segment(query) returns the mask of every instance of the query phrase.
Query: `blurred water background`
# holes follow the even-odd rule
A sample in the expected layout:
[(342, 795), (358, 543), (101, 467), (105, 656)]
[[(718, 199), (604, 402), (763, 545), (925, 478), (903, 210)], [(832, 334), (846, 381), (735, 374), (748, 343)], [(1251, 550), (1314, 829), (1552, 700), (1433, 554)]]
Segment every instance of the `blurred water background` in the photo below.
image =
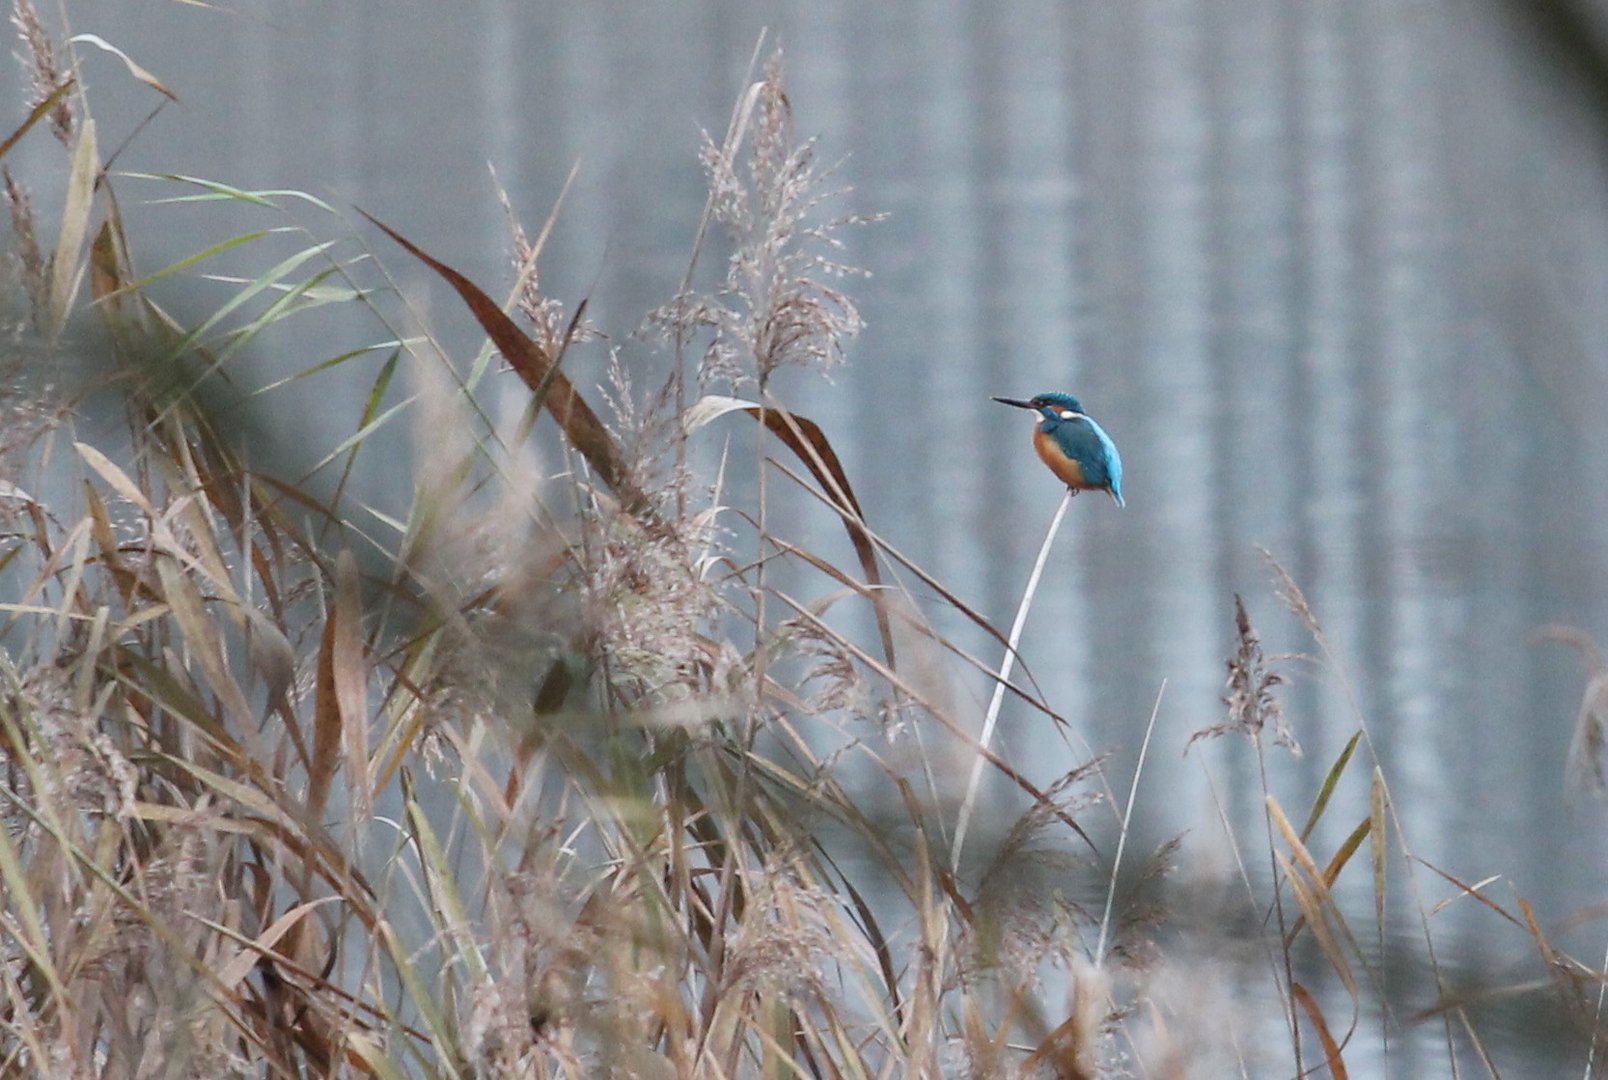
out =
[[(1315, 649), (1274, 595), (1258, 545), (1273, 553), (1305, 592), (1345, 670), (1292, 660), (1283, 699), (1306, 756), (1276, 769), (1280, 800), (1304, 810), (1361, 712), (1377, 742), (1414, 851), (1470, 882), (1501, 873), (1493, 898), (1527, 897), (1559, 940), (1587, 959), (1600, 954), (1608, 925), (1568, 918), (1604, 899), (1608, 846), (1598, 805), (1567, 807), (1559, 780), (1582, 681), (1573, 655), (1526, 639), (1550, 619), (1608, 634), (1608, 374), (1608, 92), (1608, 12), (1591, 3), (1174, 0), (868, 5), (840, 2), (251, 4), (237, 13), (148, 0), (73, 5), (74, 30), (106, 37), (156, 74), (179, 98), (130, 143), (117, 168), (176, 171), (256, 188), (303, 188), (343, 208), (360, 203), (500, 296), (511, 280), (509, 232), (486, 167), (491, 164), (533, 234), (577, 168), (542, 265), (543, 286), (611, 328), (630, 328), (678, 287), (704, 198), (698, 132), (722, 129), (763, 27), (784, 50), (795, 115), (851, 189), (839, 208), (888, 217), (851, 235), (849, 258), (874, 276), (846, 283), (869, 322), (834, 381), (787, 379), (779, 394), (826, 427), (877, 530), (1002, 627), (1006, 626), (1060, 492), (1030, 454), (1024, 417), (988, 397), (1073, 390), (1123, 449), (1128, 509), (1095, 496), (1075, 500), (1028, 629), (1023, 658), (1051, 701), (1124, 779), (1165, 679), (1140, 814), (1149, 844), (1193, 822), (1200, 844), (1216, 818), (1206, 766), (1241, 832), (1261, 827), (1253, 758), (1239, 746), (1182, 752), (1190, 733), (1217, 720), (1238, 592), (1272, 653)], [(302, 382), (259, 400), (260, 455), (294, 476), (353, 430), (373, 367)], [(1466, 900), (1434, 919), (1447, 969), (1472, 987), (1545, 977), (1526, 937)], [(1521, 1003), (1486, 1026), (1505, 1077), (1550, 1077), (1585, 1068), (1579, 1040), (1554, 1038), (1557, 1009)], [(147, 271), (232, 234), (221, 208), (124, 206)], [(89, 53), (103, 147), (127, 137), (156, 103), (110, 56)], [(1395, 879), (1390, 969), (1403, 986), (1400, 1022), (1431, 1003), (1414, 897)], [(231, 369), (241, 386), (264, 385), (341, 350), (314, 320), (292, 349), (254, 350)], [(442, 338), (469, 350), (477, 339), (456, 301), (367, 233)], [(1007, 707), (1006, 755), (1043, 780), (1072, 763), (1037, 715)], [(1435, 1023), (1408, 1029), (1395, 1075), (1431, 1075), (1446, 1062)], [(377, 453), (364, 467), (364, 497), (401, 506), (410, 469)], [(1366, 786), (1348, 786), (1312, 842), (1330, 852), (1366, 812)], [(823, 514), (777, 527), (840, 555), (838, 526)], [(1372, 892), (1360, 862), (1340, 884), (1367, 926)], [(956, 679), (957, 701), (982, 700), (986, 688)], [(1452, 891), (1424, 874), (1426, 907)]]

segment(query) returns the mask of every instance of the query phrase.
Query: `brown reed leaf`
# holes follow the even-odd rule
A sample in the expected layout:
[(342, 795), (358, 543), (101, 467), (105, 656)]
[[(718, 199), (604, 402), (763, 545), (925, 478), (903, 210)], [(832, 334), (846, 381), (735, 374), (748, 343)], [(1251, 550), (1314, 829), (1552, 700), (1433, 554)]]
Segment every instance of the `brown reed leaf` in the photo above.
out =
[[(683, 426), (689, 432), (731, 412), (745, 413), (761, 423), (804, 463), (820, 485), (842, 520), (868, 585), (873, 590), (879, 589), (882, 583), (873, 542), (865, 524), (863, 513), (841, 462), (822, 429), (813, 420), (776, 406), (765, 406), (735, 398), (707, 394), (692, 406), (684, 419)], [(871, 596), (884, 652), (890, 667), (896, 666), (891, 626), (887, 609), (878, 591), (872, 591)]]
[(335, 697), (339, 707), (349, 786), (353, 795), (358, 816), (367, 817), (372, 797), (368, 756), (367, 675), (364, 659), (361, 622), (362, 610), (356, 561), (349, 549), (343, 549), (337, 558), (334, 602), (330, 618), (334, 628), (331, 643), (331, 660)]
[[(1364, 818), (1348, 836), (1325, 867), (1322, 874), (1322, 882), (1325, 887), (1331, 889), (1345, 865), (1357, 851), (1363, 841), (1371, 833), (1372, 823), (1370, 818)], [(1291, 946), (1305, 926), (1305, 915), (1297, 917), (1284, 939), (1286, 948)]]
[(314, 736), (308, 784), (307, 804), (309, 818), (316, 823), (322, 818), (332, 781), (341, 761), (339, 751), (342, 741), (341, 715), (335, 681), (335, 620), (332, 613), (325, 620), (317, 662), (314, 692), (313, 717)]
[(1328, 1069), (1333, 1080), (1347, 1080), (1348, 1074), (1342, 1059), (1339, 1045), (1334, 1038), (1317, 1002), (1301, 983), (1291, 983), (1292, 994), (1308, 1016), (1323, 1048)]
[(358, 207), (359, 213), (436, 273), (454, 289), (509, 364), (534, 393), (545, 389), (544, 405), (558, 423), (568, 441), (613, 492), (627, 512), (640, 515), (648, 511), (650, 504), (647, 494), (638, 487), (613, 437), (567, 378), (557, 368), (555, 358), (537, 342), (522, 331), (494, 301), (462, 274), (432, 257), (372, 215)]
[(91, 295), (98, 302), (105, 303), (110, 311), (115, 312), (121, 305), (119, 294), (123, 284), (115, 231), (109, 218), (101, 224), (92, 243), (89, 263), (90, 271)]
[(1281, 853), (1277, 853), (1277, 862), (1293, 898), (1306, 919), (1318, 947), (1354, 1001), (1359, 1000), (1360, 996), (1348, 962), (1325, 915), (1326, 909), (1333, 909), (1333, 902), (1325, 890), (1320, 891), (1319, 883), (1307, 881), (1298, 871), (1295, 864)]

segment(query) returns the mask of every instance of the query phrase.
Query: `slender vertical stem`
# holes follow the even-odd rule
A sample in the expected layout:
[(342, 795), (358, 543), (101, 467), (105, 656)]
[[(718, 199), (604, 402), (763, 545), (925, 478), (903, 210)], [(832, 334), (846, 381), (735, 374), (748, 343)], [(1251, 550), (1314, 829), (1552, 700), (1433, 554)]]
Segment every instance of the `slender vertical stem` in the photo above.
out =
[(1126, 842), (1130, 833), (1132, 813), (1135, 805), (1138, 786), (1156, 723), (1162, 698), (1166, 688), (1165, 678), (1156, 697), (1141, 746), (1125, 808), (1121, 820), (1121, 826), (1097, 944), (1094, 954), (1096, 966), (1103, 964), (1106, 944), (1110, 937), (1111, 917), (1114, 905), (1114, 897), (1123, 860)]
[(1256, 755), (1264, 804), (1264, 823), (1267, 834), (1270, 873), (1279, 939), (1283, 943), (1282, 954), (1287, 995), (1283, 995), (1292, 1039), (1296, 1076), (1304, 1075), (1303, 1060), (1298, 1008), (1294, 988), (1293, 962), (1290, 954), (1288, 929), (1282, 904), (1282, 881), (1278, 864), (1271, 816), (1267, 809), (1267, 801), (1271, 796), (1267, 778), (1266, 762), (1260, 730), (1252, 735)]
[[(1055, 537), (1070, 504), (1073, 493), (1069, 488), (1058, 507), (1047, 532), (1017, 611), (1008, 639), (1007, 647), (979, 739), (979, 751), (988, 749), (992, 739), (1008, 681), (1016, 660), (1017, 648), (1029, 610)], [(951, 869), (958, 870), (965, 836), (977, 795), (986, 758), (979, 752), (975, 758), (966, 793), (958, 814), (951, 854)]]
[(755, 724), (760, 706), (763, 701), (767, 664), (765, 629), (766, 605), (765, 571), (767, 564), (768, 513), (766, 452), (768, 433), (766, 414), (769, 408), (768, 383), (769, 372), (762, 361), (760, 367), (757, 398), (759, 407), (756, 464), (757, 503), (756, 522), (757, 536), (755, 575), (755, 645), (754, 662), (756, 686)]

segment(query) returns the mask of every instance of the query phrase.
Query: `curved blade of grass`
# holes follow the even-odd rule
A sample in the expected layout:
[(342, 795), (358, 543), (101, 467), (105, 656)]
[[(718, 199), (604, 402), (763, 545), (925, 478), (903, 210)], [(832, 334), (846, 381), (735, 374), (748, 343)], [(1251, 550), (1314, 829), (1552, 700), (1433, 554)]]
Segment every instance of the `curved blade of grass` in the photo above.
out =
[[(365, 432), (380, 422), (376, 415), (392, 380), (400, 359), (401, 350), (400, 343), (382, 365), (372, 384), (359, 421), (359, 432)], [(355, 460), (362, 445), (360, 441), (354, 444), (344, 466), (331, 501), (334, 505), (340, 505), (355, 465)], [(395, 407), (386, 414), (396, 412)]]
[(217, 973), (217, 980), (222, 988), (231, 991), (253, 971), (263, 954), (273, 954), (273, 948), (286, 933), (316, 908), (341, 899), (335, 896), (326, 896), (294, 905), (277, 919), (250, 943), (250, 948), (241, 950), (232, 960), (222, 966)]
[(648, 498), (633, 481), (617, 443), (567, 377), (556, 370), (555, 361), (540, 344), (523, 332), (491, 298), (462, 274), (429, 255), (360, 207), (359, 213), (452, 286), (513, 369), (534, 393), (545, 387), (546, 399), (544, 404), (572, 445), (630, 513), (645, 513), (650, 506)]
[(358, 446), (373, 432), (384, 426), (395, 416), (413, 403), (414, 398), (410, 397), (393, 406), (384, 413), (363, 425), (360, 429), (340, 442), (303, 475), (303, 481), (316, 474), (342, 455)]
[(123, 284), (116, 292), (133, 292), (144, 288), (167, 277), (185, 270), (217, 255), (268, 236), (295, 231), (288, 227), (277, 227), (243, 233), (219, 242), (135, 281)]
[(149, 205), (211, 201), (238, 201), (275, 210), (282, 209), (272, 199), (276, 197), (291, 198), (306, 202), (332, 215), (336, 214), (334, 208), (325, 201), (305, 192), (292, 189), (275, 189), (252, 191), (219, 182), (182, 174), (123, 171), (116, 175), (133, 179), (161, 180), (203, 188), (204, 194), (163, 198), (149, 200)]
[(1352, 756), (1362, 734), (1360, 728), (1349, 740), (1326, 776), (1300, 835), (1301, 841), (1306, 842), (1328, 803), (1338, 780)]
[(847, 891), (860, 926), (861, 931), (869, 940), (883, 979), (884, 990), (888, 995), (893, 1013), (897, 1015), (903, 1012), (897, 977), (893, 969), (892, 952), (871, 907), (853, 883), (842, 871), (818, 839), (812, 836), (810, 841), (836, 875), (843, 888)]
[(334, 368), (359, 357), (385, 349), (393, 349), (393, 358), (386, 363), (394, 368), (394, 358), (403, 348), (422, 339), (411, 338), (409, 339), (394, 339), (363, 346), (337, 355), (295, 373), (251, 391), (250, 396), (259, 396), (281, 388), (289, 384)]
[(1321, 880), (1321, 874), (1309, 850), (1297, 834), (1276, 799), (1270, 794), (1264, 797), (1264, 805), (1272, 821), (1290, 848), (1293, 860), (1307, 873), (1308, 878), (1315, 882)]
[[(978, 742), (984, 752), (989, 749), (1002, 704), (1007, 682), (1016, 657), (1025, 622), (1050, 552), (1074, 493), (1069, 487), (1060, 502), (1045, 536), (1022, 597), (1010, 631), (1007, 650), (1001, 664), (999, 676), (995, 683)], [(978, 791), (985, 759), (979, 755), (974, 761), (965, 794), (958, 812), (951, 852), (950, 870), (958, 873), (968, 825)]]
[(208, 710), (204, 703), (160, 663), (155, 663), (134, 650), (119, 646), (116, 650), (118, 677), (129, 689), (192, 727), (221, 754), (233, 762), (241, 759), (240, 746)]
[[(263, 946), (260, 941), (236, 928), (191, 912), (189, 917), (247, 951), (258, 954), (297, 976), (308, 984), (334, 996), (356, 1013), (375, 1019), (396, 1020), (383, 1011), (383, 1007), (358, 997), (323, 977), (319, 971), (309, 969), (292, 957)], [(184, 812), (168, 807), (137, 804), (142, 812), (156, 812), (154, 819), (173, 824), (182, 824), (186, 819)], [(421, 1042), (428, 1041), (427, 1033), (410, 1025), (398, 1024), (400, 1031)], [(332, 895), (306, 902), (309, 906), (320, 906), (329, 901), (348, 901), (349, 897)], [(233, 832), (244, 832), (231, 822), (218, 826)]]
[(266, 291), (282, 293), (254, 318), (241, 326), (229, 331), (227, 345), (221, 349), (209, 365), (209, 370), (220, 367), (270, 325), (296, 314), (343, 301), (327, 293), (315, 297), (323, 289), (322, 282), (338, 271), (333, 266), (292, 285), (271, 282), (266, 285)]
[[(285, 293), (295, 292), (302, 302), (293, 310), (300, 311), (335, 303), (346, 303), (367, 299), (372, 295), (372, 291), (348, 285), (307, 284), (291, 285), (275, 283), (269, 286), (270, 291)], [(222, 284), (237, 285), (249, 284), (251, 279), (226, 274), (202, 274), (200, 279)], [(339, 269), (348, 270), (357, 262), (362, 261), (361, 257), (343, 265)], [(329, 274), (320, 275), (320, 281)]]
[(172, 101), (178, 102), (178, 98), (170, 91), (146, 69), (137, 63), (125, 52), (97, 35), (90, 33), (80, 33), (69, 38), (69, 43), (88, 43), (116, 56), (122, 61), (131, 76), (154, 89)]
[(154, 522), (159, 516), (139, 486), (118, 466), (99, 450), (85, 442), (75, 442), (74, 447), (87, 464), (123, 498), (138, 508)]
[(1333, 1036), (1317, 1002), (1301, 983), (1292, 983), (1291, 988), (1292, 994), (1305, 1012), (1318, 1036), (1325, 1055), (1327, 1067), (1333, 1080), (1347, 1080), (1349, 1075), (1343, 1063), (1339, 1046)]
[(171, 359), (186, 352), (238, 308), (305, 263), (329, 250), (337, 242), (332, 240), (313, 245), (288, 257), (261, 275), (222, 304), (202, 323), (184, 335), (169, 348), (166, 359)]

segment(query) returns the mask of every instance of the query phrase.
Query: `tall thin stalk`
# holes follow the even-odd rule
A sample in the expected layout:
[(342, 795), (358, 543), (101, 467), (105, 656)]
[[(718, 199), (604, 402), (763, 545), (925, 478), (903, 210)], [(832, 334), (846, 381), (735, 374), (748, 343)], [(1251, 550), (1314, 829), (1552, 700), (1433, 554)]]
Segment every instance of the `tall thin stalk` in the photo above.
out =
[(1008, 639), (1007, 647), (979, 739), (979, 752), (975, 758), (965, 797), (959, 811), (951, 853), (951, 868), (958, 871), (964, 841), (977, 795), (986, 758), (981, 751), (988, 749), (996, 726), (1006, 687), (1017, 656), (1017, 649), (1024, 625), (1052, 546), (1071, 501), (1073, 493), (1069, 488), (1058, 507), (1047, 532), (1017, 611)]
[(1111, 915), (1113, 910), (1115, 893), (1124, 855), (1127, 840), (1130, 834), (1133, 813), (1140, 780), (1159, 713), (1160, 704), (1166, 688), (1166, 680), (1163, 680), (1154, 703), (1141, 745), (1125, 808), (1122, 815), (1117, 846), (1096, 948), (1094, 954), (1096, 964), (1103, 964), (1106, 945), (1110, 937)]

